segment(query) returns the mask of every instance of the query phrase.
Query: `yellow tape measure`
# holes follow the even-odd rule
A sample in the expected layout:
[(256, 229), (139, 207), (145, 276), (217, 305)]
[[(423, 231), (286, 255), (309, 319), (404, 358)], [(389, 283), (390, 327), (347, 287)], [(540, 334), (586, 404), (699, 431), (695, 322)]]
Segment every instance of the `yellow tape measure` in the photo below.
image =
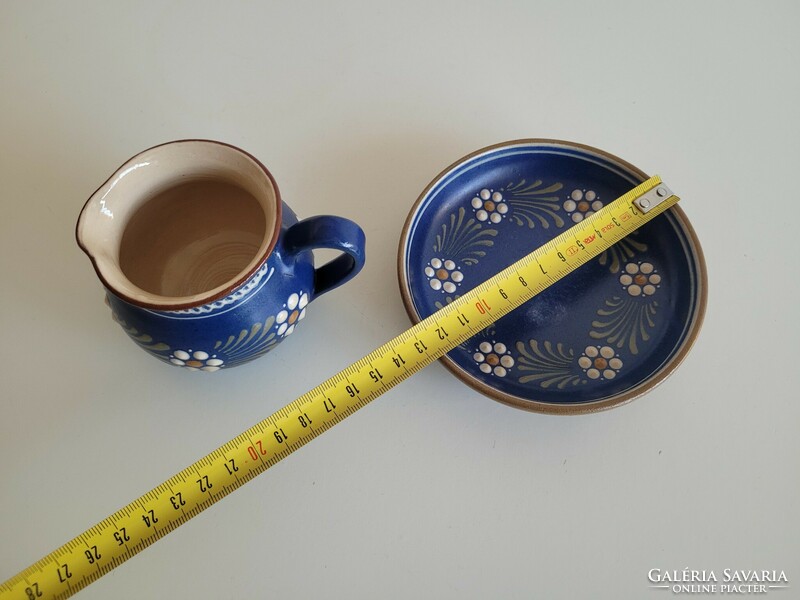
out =
[(83, 533), (1, 585), (0, 597), (24, 600), (68, 597), (108, 572), (365, 405), (390, 388), (432, 362), (603, 251), (679, 201), (656, 175), (471, 291), (387, 343)]

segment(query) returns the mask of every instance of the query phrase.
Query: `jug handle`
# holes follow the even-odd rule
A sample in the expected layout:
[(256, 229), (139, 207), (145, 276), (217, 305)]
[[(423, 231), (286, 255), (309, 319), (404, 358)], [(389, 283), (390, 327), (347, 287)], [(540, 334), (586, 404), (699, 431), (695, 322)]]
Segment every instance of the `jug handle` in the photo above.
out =
[(287, 251), (292, 253), (319, 248), (340, 250), (344, 253), (320, 267), (315, 269), (313, 298), (343, 284), (355, 276), (365, 265), (365, 234), (357, 224), (345, 218), (331, 215), (320, 215), (307, 218), (293, 225), (286, 231), (284, 244)]

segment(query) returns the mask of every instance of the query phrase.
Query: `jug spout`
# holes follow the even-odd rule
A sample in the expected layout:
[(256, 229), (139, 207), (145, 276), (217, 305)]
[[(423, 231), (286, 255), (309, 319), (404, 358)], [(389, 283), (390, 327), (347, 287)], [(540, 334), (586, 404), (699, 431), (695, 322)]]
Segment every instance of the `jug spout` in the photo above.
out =
[(124, 293), (125, 283), (119, 272), (119, 249), (126, 221), (136, 207), (134, 190), (125, 179), (131, 172), (149, 165), (147, 161), (137, 162), (126, 164), (119, 169), (90, 196), (80, 213), (76, 226), (76, 240), (78, 245), (89, 257), (99, 278), (108, 289)]

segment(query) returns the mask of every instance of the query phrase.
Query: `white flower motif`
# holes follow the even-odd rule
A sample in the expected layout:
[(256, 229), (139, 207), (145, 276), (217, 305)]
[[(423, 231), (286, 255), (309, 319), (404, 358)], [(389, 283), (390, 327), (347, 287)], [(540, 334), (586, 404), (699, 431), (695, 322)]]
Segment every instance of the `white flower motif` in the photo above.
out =
[(204, 351), (192, 351), (190, 348), (188, 351), (180, 350), (175, 351), (170, 357), (170, 362), (174, 365), (183, 367), (191, 371), (198, 371), (213, 372), (218, 370), (224, 366), (224, 361), (216, 357), (216, 355), (210, 355)]
[(429, 284), (432, 289), (449, 293), (454, 293), (464, 278), (463, 274), (453, 261), (448, 259), (433, 258), (429, 263), (424, 270), (425, 274), (428, 278)]
[(574, 223), (578, 223), (603, 207), (603, 202), (599, 200), (595, 191), (589, 190), (574, 189), (571, 193), (569, 198), (563, 203), (563, 209), (567, 212)]
[(590, 379), (598, 379), (609, 380), (614, 378), (622, 367), (624, 362), (616, 356), (614, 349), (609, 346), (588, 346), (578, 360), (579, 365)]
[(485, 340), (479, 345), (478, 350), (473, 354), (473, 358), (481, 372), (488, 374), (493, 374), (499, 377), (505, 377), (510, 369), (514, 366), (515, 362), (508, 349), (503, 343), (497, 342), (493, 344)]
[(498, 191), (492, 192), (491, 190), (484, 188), (471, 200), (471, 205), (475, 212), (476, 218), (481, 222), (489, 221), (496, 224), (500, 222), (504, 216), (508, 213), (509, 207), (505, 202), (502, 194)]
[(291, 335), (293, 332), (297, 323), (305, 317), (308, 300), (308, 296), (306, 292), (292, 293), (287, 300), (283, 308), (276, 317), (276, 322), (278, 325), (277, 333), (284, 337)]
[(652, 296), (656, 291), (662, 281), (662, 277), (656, 270), (652, 263), (647, 262), (637, 263), (630, 263), (626, 264), (625, 271), (619, 278), (620, 283), (627, 292), (632, 296)]

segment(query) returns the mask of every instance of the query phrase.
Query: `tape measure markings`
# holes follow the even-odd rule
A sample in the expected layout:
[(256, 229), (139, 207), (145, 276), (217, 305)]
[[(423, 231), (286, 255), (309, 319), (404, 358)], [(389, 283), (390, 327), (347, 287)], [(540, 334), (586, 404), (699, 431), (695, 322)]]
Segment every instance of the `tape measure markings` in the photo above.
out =
[[(322, 383), (97, 524), (0, 586), (0, 597), (29, 599), (69, 597), (249, 481), (402, 381), (440, 357), (588, 261), (678, 201), (658, 177), (653, 177), (441, 309)], [(648, 205), (636, 204), (643, 196)]]

